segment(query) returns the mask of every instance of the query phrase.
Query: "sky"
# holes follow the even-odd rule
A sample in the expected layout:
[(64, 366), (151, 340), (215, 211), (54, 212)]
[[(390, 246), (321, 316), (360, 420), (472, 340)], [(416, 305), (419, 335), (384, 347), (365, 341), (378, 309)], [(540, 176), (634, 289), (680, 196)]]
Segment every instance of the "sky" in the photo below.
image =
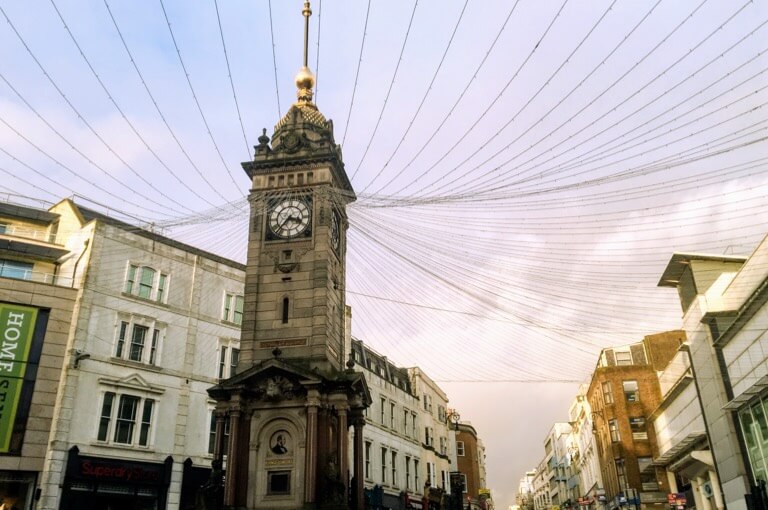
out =
[[(640, 341), (644, 335), (680, 327), (680, 306), (674, 291), (657, 285), (672, 252), (749, 255), (768, 230), (767, 99), (768, 3), (739, 0), (641, 1), (505, 0), (444, 1), (314, 0), (308, 63), (317, 76), (315, 103), (333, 125), (357, 199), (349, 208), (346, 298), (353, 310), (353, 335), (401, 366), (420, 366), (447, 390), (451, 403), (477, 430), (487, 447), (488, 483), (499, 509), (512, 505), (520, 477), (543, 457), (543, 441), (553, 422), (565, 420), (579, 383), (588, 380), (601, 348)], [(296, 97), (293, 76), (302, 64), (303, 30), (302, 1), (191, 0), (127, 1), (32, 0), (0, 3), (0, 199), (44, 206), (65, 197), (236, 261), (245, 261), (248, 180), (239, 163), (249, 160), (264, 127), (268, 135)]]

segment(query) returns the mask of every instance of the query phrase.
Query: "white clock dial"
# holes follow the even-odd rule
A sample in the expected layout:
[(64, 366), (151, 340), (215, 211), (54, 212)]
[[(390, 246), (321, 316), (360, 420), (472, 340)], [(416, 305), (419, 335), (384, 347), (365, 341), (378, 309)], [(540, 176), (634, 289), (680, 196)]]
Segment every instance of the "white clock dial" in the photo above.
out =
[(306, 203), (299, 199), (287, 199), (279, 203), (270, 211), (269, 218), (269, 229), (277, 236), (283, 238), (293, 238), (305, 232), (309, 226), (310, 218), (310, 212)]

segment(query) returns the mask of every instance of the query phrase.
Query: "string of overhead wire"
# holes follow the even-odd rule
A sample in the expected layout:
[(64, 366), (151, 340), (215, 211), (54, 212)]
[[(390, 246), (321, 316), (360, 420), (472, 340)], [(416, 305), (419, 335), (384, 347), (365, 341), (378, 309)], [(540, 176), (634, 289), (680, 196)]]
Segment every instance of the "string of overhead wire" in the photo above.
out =
[(375, 125), (367, 143), (366, 147), (356, 167), (351, 176), (350, 180), (354, 180), (357, 173), (363, 164), (380, 125), (394, 85), (403, 59), (403, 55), (405, 51), (418, 4), (418, 0), (415, 0), (408, 25), (403, 41), (398, 59), (383, 103)]
[[(449, 171), (440, 176), (435, 182), (422, 187), (411, 194), (417, 196), (424, 193), (427, 189), (431, 189), (433, 193), (451, 184), (455, 184), (458, 180), (465, 177), (471, 173), (471, 170), (463, 174), (458, 178), (452, 180), (438, 187), (434, 187), (435, 184), (445, 179), (465, 164), (473, 157), (478, 154), (503, 132), (512, 122), (512, 118), (496, 131), (481, 144), (467, 157)], [(622, 75), (607, 87), (586, 106), (579, 110), (579, 113), (583, 112), (588, 106), (593, 104), (607, 93), (647, 59), (683, 26), (686, 22), (692, 18), (695, 14), (709, 0), (704, 0), (695, 7), (695, 9), (662, 38), (663, 39), (659, 42)], [(465, 139), (489, 110), (494, 103), (493, 102), (462, 136), (454, 146), (458, 146), (461, 141)], [(546, 82), (540, 86), (534, 94), (534, 98), (538, 96), (547, 84)], [(447, 152), (431, 166), (431, 168), (441, 163), (447, 156)], [(560, 125), (565, 125), (579, 114), (574, 114)], [(622, 39), (619, 44), (614, 49), (618, 49), (626, 39)], [(567, 63), (566, 58), (561, 65)], [(639, 23), (633, 28), (636, 28), (641, 24)], [(523, 110), (520, 109), (515, 116)], [(609, 56), (614, 54), (613, 50)], [(591, 76), (590, 72), (587, 76)], [(584, 42), (583, 39), (580, 44)]]
[[(93, 127), (82, 114), (66, 96), (58, 84), (54, 80), (33, 52), (14, 24), (8, 16), (3, 8), (0, 6), (0, 13), (2, 13), (14, 34), (51, 85), (77, 117), (99, 141), (111, 154), (135, 175), (141, 179), (140, 173), (122, 157), (118, 154), (115, 150)], [(157, 205), (164, 206), (163, 204), (154, 201), (142, 194), (136, 192), (136, 194)], [(13, 86), (4, 78), (5, 83), (14, 90), (15, 93), (21, 97)], [(50, 127), (50, 123), (45, 123)], [(104, 172), (109, 176), (109, 172)], [(102, 187), (98, 189), (104, 191)], [(28, 106), (30, 104), (24, 101)], [(71, 146), (73, 145), (66, 142)], [(125, 184), (119, 183), (124, 186)]]
[[(238, 185), (221, 152), (215, 139), (191, 81), (190, 75), (184, 62), (174, 33), (163, 0), (159, 1), (169, 32), (174, 47), (187, 84), (192, 96), (198, 112), (211, 142), (220, 161), (222, 166), (226, 172), (235, 188), (242, 194)], [(204, 181), (217, 193), (217, 195), (224, 200), (228, 200), (222, 194), (218, 192), (210, 182), (203, 176)]]
[(242, 134), (245, 147), (245, 154), (249, 157), (251, 152), (242, 118), (242, 116), (232, 75), (232, 71), (230, 63), (223, 31), (219, 9), (218, 0), (214, 0), (214, 5), (216, 13), (218, 27), (222, 45), (223, 52), (227, 69), (227, 73), (229, 80), (235, 106)]
[[(393, 151), (393, 155), (398, 152), (402, 143), (408, 135), (414, 123), (418, 117), (432, 90), (436, 79), (440, 72), (454, 40), (454, 39), (463, 19), (469, 0), (466, 0), (461, 10), (439, 62), (435, 70), (424, 94), (415, 112), (409, 121), (408, 125), (403, 134), (400, 141)], [(383, 169), (372, 178), (366, 185), (360, 193), (364, 193), (381, 175)], [(354, 180), (354, 173), (352, 178)]]
[(363, 33), (361, 41), (360, 50), (351, 97), (349, 107), (347, 111), (347, 116), (345, 124), (344, 132), (342, 136), (342, 147), (345, 143), (349, 126), (358, 84), (359, 75), (362, 64), (364, 50), (371, 4), (371, 0), (368, 0), (366, 10), (365, 20), (363, 28)]
[[(109, 5), (108, 0), (104, 0), (105, 7), (130, 62), (154, 108), (161, 120), (164, 126), (186, 160), (204, 182), (215, 192), (217, 191), (210, 185), (200, 169), (184, 147), (174, 130), (170, 125), (166, 116), (160, 108), (158, 102), (151, 91), (148, 84), (139, 68), (137, 61), (129, 48), (115, 17)], [(214, 205), (206, 199), (203, 200), (210, 205)]]
[(277, 68), (276, 47), (274, 39), (274, 32), (272, 10), (272, 4), (271, 0), (268, 0), (268, 8), (270, 28), (271, 43), (272, 51), (275, 85), (278, 118), (282, 118), (282, 109), (280, 104), (279, 85), (277, 72)]
[[(70, 38), (89, 69), (109, 100), (135, 135), (140, 140), (147, 150), (164, 169), (182, 186), (195, 196), (205, 201), (205, 198), (200, 195), (174, 172), (149, 144), (126, 114), (123, 108), (119, 106), (114, 97), (96, 71), (69, 27), (54, 0), (50, 0), (55, 11)], [(142, 182), (158, 192), (165, 199), (192, 213), (192, 210), (177, 201), (161, 190), (158, 190), (153, 186), (142, 176), (138, 175)]]

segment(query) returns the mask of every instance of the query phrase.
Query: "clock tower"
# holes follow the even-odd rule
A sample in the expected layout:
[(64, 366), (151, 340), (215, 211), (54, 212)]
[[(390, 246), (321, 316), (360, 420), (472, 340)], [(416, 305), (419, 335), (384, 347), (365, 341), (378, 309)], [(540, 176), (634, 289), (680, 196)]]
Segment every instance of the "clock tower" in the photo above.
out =
[[(371, 400), (363, 377), (345, 366), (345, 274), (347, 217), (346, 206), (356, 198), (344, 168), (340, 146), (335, 143), (332, 121), (327, 120), (312, 101), (315, 79), (306, 62), (310, 4), (305, 1), (304, 64), (296, 76), (297, 100), (276, 124), (271, 139), (264, 130), (255, 147), (254, 159), (241, 164), (251, 180), (248, 246), (240, 358), (236, 375), (208, 390), (217, 403), (217, 443), (214, 463), (221, 462), (226, 454), (224, 501), (225, 508), (323, 509), (362, 508), (362, 442), (363, 412)], [(350, 467), (349, 427), (354, 427), (353, 463)], [(223, 439), (227, 428), (230, 434), (226, 452)]]

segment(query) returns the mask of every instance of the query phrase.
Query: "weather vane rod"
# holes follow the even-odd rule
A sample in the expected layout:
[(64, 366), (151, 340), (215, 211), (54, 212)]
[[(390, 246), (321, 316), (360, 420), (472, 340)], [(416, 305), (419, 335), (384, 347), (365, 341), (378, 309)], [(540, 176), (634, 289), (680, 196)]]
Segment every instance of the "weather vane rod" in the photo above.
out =
[(308, 68), (308, 48), (309, 26), (309, 18), (312, 13), (309, 1), (304, 1), (304, 7), (302, 13), (305, 18), (304, 31), (304, 43), (303, 66)]

